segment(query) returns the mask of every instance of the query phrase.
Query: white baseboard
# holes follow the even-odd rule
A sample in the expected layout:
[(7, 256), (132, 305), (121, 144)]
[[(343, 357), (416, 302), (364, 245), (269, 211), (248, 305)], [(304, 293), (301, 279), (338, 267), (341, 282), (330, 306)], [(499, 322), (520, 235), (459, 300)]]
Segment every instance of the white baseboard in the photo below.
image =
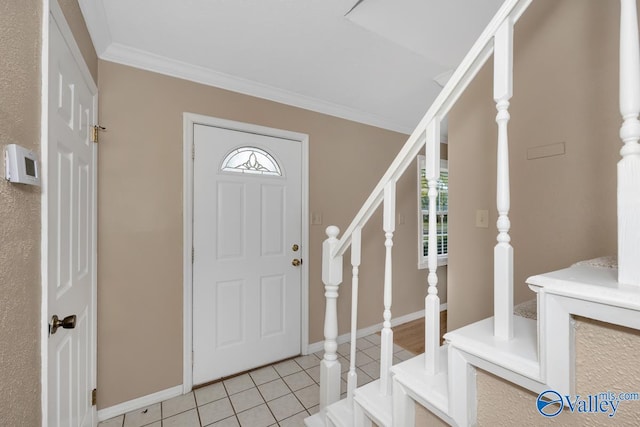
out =
[(97, 413), (98, 421), (102, 421), (125, 414), (129, 412), (141, 409), (154, 404), (159, 403), (165, 400), (182, 395), (183, 388), (181, 384), (158, 392), (118, 404), (98, 411)]
[[(392, 318), (391, 323), (392, 327), (404, 324), (424, 317), (426, 312), (423, 310), (419, 311), (395, 318)], [(382, 329), (382, 323), (378, 323), (365, 328), (359, 329), (356, 334), (357, 338), (361, 338), (365, 336), (370, 335), (379, 331)], [(324, 350), (324, 341), (320, 341), (308, 345), (305, 354), (309, 354)], [(338, 345), (350, 341), (350, 332), (337, 337), (337, 341)], [(447, 304), (445, 303), (440, 305), (440, 311), (443, 311), (447, 309)]]
[[(98, 421), (102, 421), (140, 409), (179, 396), (183, 394), (183, 386), (179, 385), (116, 405), (97, 411)], [(391, 323), (393, 327), (419, 319), (424, 317), (426, 311), (422, 310), (392, 319)], [(357, 337), (360, 338), (378, 332), (382, 327), (382, 323), (378, 323), (357, 331)], [(324, 350), (324, 341), (320, 341), (307, 346), (305, 354), (309, 354)], [(350, 341), (350, 332), (337, 337), (338, 345)], [(445, 303), (440, 305), (440, 311), (447, 310), (447, 304)]]

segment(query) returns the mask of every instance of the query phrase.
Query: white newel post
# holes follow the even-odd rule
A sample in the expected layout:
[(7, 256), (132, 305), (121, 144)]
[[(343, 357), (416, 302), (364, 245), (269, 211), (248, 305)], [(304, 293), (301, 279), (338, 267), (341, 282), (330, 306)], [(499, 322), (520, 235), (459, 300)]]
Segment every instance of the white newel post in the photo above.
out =
[(438, 262), (437, 227), (437, 210), (438, 182), (440, 175), (440, 123), (438, 119), (434, 119), (428, 126), (426, 132), (426, 161), (425, 176), (428, 182), (429, 212), (428, 272), (428, 293), (425, 299), (425, 361), (427, 374), (434, 375), (438, 373), (440, 364), (439, 359), (440, 335), (440, 302), (437, 287), (438, 282), (437, 271)]
[(320, 395), (319, 410), (324, 419), (327, 406), (339, 400), (340, 396), (340, 379), (341, 368), (337, 358), (337, 339), (338, 333), (337, 310), (337, 302), (339, 285), (342, 281), (342, 256), (332, 257), (332, 252), (338, 243), (337, 237), (340, 231), (338, 227), (330, 226), (326, 229), (327, 238), (323, 243), (323, 254), (322, 277), (325, 289), (326, 304), (324, 330), (325, 339), (324, 348), (324, 357), (320, 365)]
[(353, 394), (357, 386), (356, 359), (357, 324), (358, 302), (359, 271), (359, 267), (361, 260), (361, 227), (356, 227), (352, 233), (351, 244), (352, 283), (352, 297), (351, 320), (350, 364), (347, 385), (349, 406), (353, 406)]
[(498, 338), (508, 340), (513, 338), (513, 248), (510, 244), (510, 238), (509, 234), (510, 222), (508, 215), (510, 207), (509, 158), (507, 126), (510, 116), (508, 111), (509, 101), (512, 96), (513, 62), (513, 25), (510, 19), (506, 19), (496, 33), (494, 41), (494, 98), (498, 112), (496, 118), (498, 127), (497, 168), (497, 208), (499, 216), (497, 226), (499, 233), (497, 237), (497, 244), (494, 249), (494, 335)]
[(393, 361), (393, 332), (391, 328), (392, 283), (392, 258), (393, 234), (395, 230), (395, 206), (396, 208), (395, 182), (389, 182), (384, 189), (383, 224), (383, 228), (385, 232), (385, 245), (386, 249), (385, 256), (384, 291), (383, 303), (384, 307), (383, 318), (383, 328), (381, 332), (381, 351), (380, 374), (380, 393), (386, 396), (390, 395), (392, 391), (391, 371), (390, 371)]
[(623, 284), (640, 286), (640, 145), (638, 141), (640, 137), (640, 122), (638, 118), (640, 110), (640, 55), (638, 37), (638, 30), (636, 0), (621, 0), (620, 51), (620, 109), (623, 121), (620, 131), (620, 136), (624, 144), (620, 152), (622, 158), (618, 164), (617, 190), (618, 232), (618, 281)]

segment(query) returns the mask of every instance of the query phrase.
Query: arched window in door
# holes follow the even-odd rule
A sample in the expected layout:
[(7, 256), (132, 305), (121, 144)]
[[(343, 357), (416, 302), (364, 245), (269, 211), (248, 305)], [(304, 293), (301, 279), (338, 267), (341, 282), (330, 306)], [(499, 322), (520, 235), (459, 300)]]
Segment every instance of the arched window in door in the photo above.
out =
[(278, 176), (282, 176), (281, 168), (276, 160), (268, 152), (256, 147), (245, 146), (233, 150), (223, 159), (221, 171), (232, 172)]

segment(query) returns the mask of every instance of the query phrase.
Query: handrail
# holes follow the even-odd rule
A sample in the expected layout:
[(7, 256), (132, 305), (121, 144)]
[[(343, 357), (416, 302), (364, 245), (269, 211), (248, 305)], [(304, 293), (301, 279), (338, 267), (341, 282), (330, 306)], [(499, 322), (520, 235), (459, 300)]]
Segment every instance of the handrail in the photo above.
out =
[(350, 246), (352, 234), (357, 227), (363, 228), (382, 201), (385, 186), (390, 182), (396, 181), (405, 171), (418, 154), (425, 140), (426, 129), (430, 122), (435, 119), (439, 121), (446, 115), (466, 88), (477, 74), (493, 52), (493, 38), (503, 22), (509, 18), (515, 24), (533, 0), (507, 0), (499, 9), (471, 49), (457, 68), (450, 79), (436, 98), (374, 189), (350, 224), (347, 228), (332, 252), (331, 257), (342, 256)]

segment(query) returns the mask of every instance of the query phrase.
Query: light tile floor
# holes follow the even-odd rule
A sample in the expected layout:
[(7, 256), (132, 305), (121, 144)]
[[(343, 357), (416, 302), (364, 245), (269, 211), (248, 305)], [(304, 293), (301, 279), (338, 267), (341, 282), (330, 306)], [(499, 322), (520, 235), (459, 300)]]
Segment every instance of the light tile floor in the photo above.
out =
[[(195, 390), (187, 394), (99, 423), (99, 427), (203, 427), (207, 426), (228, 427), (269, 427), (273, 426), (288, 427), (304, 426), (303, 419), (318, 411), (319, 396), (320, 364), (324, 352), (318, 352), (265, 367)], [(379, 378), (380, 336), (373, 334), (356, 341), (356, 363), (359, 387)], [(350, 343), (338, 345), (339, 360), (342, 366), (342, 397), (346, 396), (346, 382), (349, 364)], [(394, 364), (414, 356), (414, 354), (394, 344)]]

